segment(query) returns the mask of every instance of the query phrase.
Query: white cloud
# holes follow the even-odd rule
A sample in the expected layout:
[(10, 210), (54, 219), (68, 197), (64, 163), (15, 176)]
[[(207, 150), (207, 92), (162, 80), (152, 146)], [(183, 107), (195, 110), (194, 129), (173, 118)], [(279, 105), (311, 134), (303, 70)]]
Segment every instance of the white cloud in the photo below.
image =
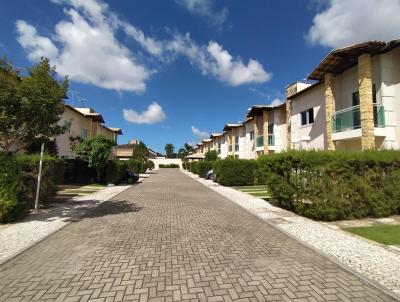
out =
[[(49, 58), (52, 64), (57, 65), (57, 71), (62, 75), (69, 75), (70, 79), (78, 82), (90, 84), (107, 89), (140, 93), (146, 90), (146, 83), (156, 71), (152, 66), (169, 63), (179, 55), (183, 55), (205, 75), (210, 75), (231, 86), (235, 86), (252, 83), (262, 83), (267, 81), (272, 77), (257, 60), (251, 59), (246, 63), (239, 57), (234, 57), (218, 43), (211, 41), (206, 45), (199, 45), (191, 39), (190, 35), (172, 34), (170, 39), (162, 40), (147, 36), (138, 28), (126, 21), (110, 10), (109, 6), (100, 0), (50, 0), (54, 3), (65, 6), (64, 11), (66, 18), (58, 22), (50, 36), (46, 37), (40, 35), (35, 27), (22, 20), (16, 22), (19, 43), (27, 51), (29, 60), (34, 61), (43, 56)], [(145, 57), (139, 53), (134, 53), (120, 42), (116, 35), (121, 32), (136, 41), (138, 46), (147, 51), (149, 55)], [(191, 8), (200, 5), (193, 2)]]
[(89, 0), (53, 0), (53, 2), (62, 3), (67, 2), (75, 7), (64, 10), (68, 18), (56, 24), (53, 40), (39, 35), (34, 27), (21, 20), (17, 20), (18, 41), (28, 52), (28, 58), (33, 61), (42, 56), (48, 57), (57, 67), (57, 71), (63, 75), (69, 75), (70, 79), (78, 82), (92, 84), (107, 89), (122, 91), (143, 92), (146, 88), (146, 83), (152, 72), (145, 65), (138, 63), (131, 51), (116, 40), (115, 25), (112, 19), (108, 19), (102, 12), (108, 7), (100, 2)]
[(16, 23), (17, 30), (19, 33), (18, 41), (23, 47), (29, 51), (28, 56), (30, 60), (35, 61), (39, 59), (44, 56), (48, 57), (50, 59), (55, 59), (58, 55), (58, 49), (49, 38), (38, 36), (37, 31), (34, 27), (30, 25), (26, 22), (19, 19)]
[(210, 41), (207, 47), (205, 46), (199, 46), (191, 39), (189, 34), (183, 35), (174, 35), (174, 38), (167, 44), (166, 48), (171, 51), (185, 55), (190, 61), (200, 69), (203, 74), (208, 75), (212, 75), (221, 81), (233, 86), (238, 86), (243, 84), (256, 83), (263, 83), (269, 81), (271, 78), (271, 74), (265, 71), (263, 67), (258, 61), (250, 58), (247, 64), (245, 64), (240, 57), (234, 58), (232, 56), (229, 52), (225, 50), (216, 42)]
[(175, 0), (175, 2), (183, 6), (192, 14), (200, 17), (205, 19), (218, 29), (221, 29), (223, 24), (227, 20), (228, 14), (228, 9), (224, 8), (220, 11), (214, 11), (213, 4), (212, 0)]
[(278, 99), (280, 98), (275, 98), (269, 105), (273, 106), (277, 106), (285, 102), (283, 101), (285, 100)]
[(370, 40), (381, 40), (386, 41), (400, 37), (400, 20), (399, 16), (400, 8), (400, 0), (324, 0), (325, 8), (314, 17), (313, 24), (308, 33), (307, 40), (312, 43), (335, 48)]
[(166, 115), (162, 108), (158, 103), (154, 102), (150, 104), (146, 110), (140, 113), (132, 109), (123, 109), (123, 115), (125, 120), (131, 123), (140, 124), (153, 124), (162, 122), (166, 119)]
[(210, 137), (210, 134), (208, 132), (199, 130), (199, 129), (194, 126), (192, 126), (191, 129), (192, 129), (192, 133), (200, 140), (205, 139)]

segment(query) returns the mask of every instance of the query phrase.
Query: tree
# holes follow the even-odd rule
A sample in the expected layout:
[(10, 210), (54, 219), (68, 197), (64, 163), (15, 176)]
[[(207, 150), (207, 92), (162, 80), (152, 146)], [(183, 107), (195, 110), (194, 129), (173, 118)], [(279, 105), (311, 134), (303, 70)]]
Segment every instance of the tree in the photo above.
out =
[(189, 153), (193, 152), (193, 146), (189, 145), (191, 144), (186, 143), (184, 144), (184, 148), (187, 152), (187, 154), (191, 154)]
[(66, 78), (61, 82), (56, 81), (56, 72), (55, 67), (50, 67), (48, 59), (43, 58), (36, 64), (29, 68), (29, 72), (28, 76), (21, 76), (18, 71), (14, 69), (9, 61), (5, 58), (0, 58), (0, 150), (6, 152), (10, 152), (12, 146), (18, 145), (20, 150), (38, 138), (46, 139), (64, 132), (64, 128), (56, 124), (64, 111), (64, 104), (63, 100), (67, 93), (68, 85), (68, 79)]
[(173, 158), (174, 156), (174, 149), (175, 149), (173, 145), (174, 144), (169, 143), (165, 145), (166, 157), (167, 158)]
[(143, 142), (139, 142), (139, 144), (133, 145), (133, 148), (132, 159), (136, 159), (142, 161), (140, 162), (147, 163), (148, 153), (149, 152), (147, 147)]
[(97, 136), (91, 139), (85, 139), (80, 143), (72, 147), (72, 151), (77, 155), (83, 159), (84, 161), (88, 162), (88, 166), (96, 169), (97, 177), (97, 181), (101, 181), (101, 176), (104, 169), (110, 156), (112, 148), (115, 144), (115, 142), (102, 136)]
[(203, 160), (208, 161), (214, 161), (218, 159), (218, 154), (216, 150), (210, 150), (205, 153), (205, 159)]
[(178, 152), (178, 157), (182, 159), (184, 159), (188, 154), (186, 150), (187, 149), (181, 148), (180, 148)]

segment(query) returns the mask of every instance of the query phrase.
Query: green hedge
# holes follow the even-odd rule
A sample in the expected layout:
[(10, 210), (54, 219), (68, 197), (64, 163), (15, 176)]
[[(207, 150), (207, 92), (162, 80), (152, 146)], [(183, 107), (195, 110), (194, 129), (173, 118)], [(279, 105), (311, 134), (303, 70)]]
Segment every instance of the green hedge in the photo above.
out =
[(127, 162), (126, 161), (118, 160), (111, 160), (107, 162), (107, 163), (105, 171), (105, 179), (107, 184), (115, 184), (119, 183), (124, 176), (126, 171), (128, 168)]
[(330, 221), (335, 220), (368, 217), (381, 217), (400, 213), (400, 155), (400, 151), (386, 151), (347, 152), (299, 151), (294, 151), (266, 156), (258, 159), (259, 167), (271, 194), (272, 202), (276, 205), (313, 219)]
[(197, 163), (196, 174), (201, 177), (204, 178), (205, 178), (208, 172), (213, 169), (213, 163), (216, 161), (205, 161), (203, 162), (199, 162)]
[[(9, 222), (20, 218), (26, 215), (30, 209), (34, 207), (34, 202), (36, 195), (37, 178), (38, 174), (40, 155), (27, 155), (9, 156), (0, 154), (0, 222)], [(44, 156), (40, 192), (40, 204), (45, 205), (49, 203), (55, 195), (57, 190), (56, 185), (62, 182), (64, 171), (64, 161), (50, 156)]]
[(65, 171), (63, 181), (63, 183), (68, 184), (85, 184), (92, 183), (96, 181), (97, 176), (96, 169), (88, 167), (88, 163), (82, 159), (76, 158), (74, 159), (65, 159)]
[(139, 174), (144, 173), (146, 172), (147, 168), (147, 163), (137, 159), (128, 159), (130, 160), (126, 161), (128, 169), (128, 170)]
[(256, 160), (232, 159), (221, 160), (215, 161), (213, 168), (214, 168), (214, 173), (216, 177), (216, 181), (221, 184), (227, 186), (238, 186), (253, 185), (257, 180), (257, 172), (258, 166)]
[(27, 213), (28, 209), (27, 204), (25, 200), (21, 198), (22, 196), (23, 183), (20, 174), (20, 168), (15, 158), (4, 154), (0, 153), (0, 222), (7, 222), (15, 220), (23, 216)]
[(161, 164), (160, 163), (159, 168), (180, 168), (179, 164)]
[[(55, 195), (57, 190), (56, 186), (62, 182), (64, 174), (65, 166), (64, 160), (45, 155), (43, 162), (40, 195), (40, 203), (46, 205), (51, 201)], [(19, 155), (15, 157), (21, 172), (20, 176), (23, 184), (22, 197), (27, 203), (30, 208), (34, 208), (34, 202), (36, 194), (37, 178), (39, 167), (40, 155), (36, 154), (31, 155)]]

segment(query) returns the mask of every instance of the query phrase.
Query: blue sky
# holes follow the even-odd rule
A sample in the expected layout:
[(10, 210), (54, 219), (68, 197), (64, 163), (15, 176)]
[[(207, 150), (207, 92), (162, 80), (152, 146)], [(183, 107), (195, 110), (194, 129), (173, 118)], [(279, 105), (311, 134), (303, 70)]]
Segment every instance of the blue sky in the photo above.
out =
[(25, 68), (42, 56), (49, 57), (61, 75), (69, 74), (71, 91), (80, 92), (73, 99), (78, 106), (78, 97), (85, 99), (84, 104), (102, 113), (107, 125), (122, 128), (124, 133), (118, 142), (125, 143), (130, 139), (139, 139), (155, 150), (163, 152), (165, 143), (173, 143), (177, 149), (187, 142), (195, 142), (208, 133), (220, 131), (226, 122), (238, 122), (251, 105), (283, 101), (285, 85), (304, 78), (332, 48), (371, 39), (388, 40), (399, 36), (400, 22), (397, 13), (400, 9), (400, 0), (282, 0), (278, 1), (256, 0), (243, 1), (223, 0), (134, 0), (106, 1), (88, 0), (38, 0), (32, 1), (14, 0), (1, 2), (0, 37), (0, 54), (8, 56), (15, 66)]

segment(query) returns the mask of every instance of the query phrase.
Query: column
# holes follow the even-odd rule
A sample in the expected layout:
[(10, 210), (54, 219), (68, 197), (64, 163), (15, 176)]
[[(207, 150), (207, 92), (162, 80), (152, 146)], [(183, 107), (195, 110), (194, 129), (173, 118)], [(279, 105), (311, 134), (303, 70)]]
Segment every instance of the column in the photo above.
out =
[(267, 155), (269, 152), (268, 146), (269, 140), (268, 126), (269, 124), (269, 113), (267, 110), (263, 110), (262, 121), (263, 119), (263, 135), (264, 151), (264, 155)]
[(326, 145), (328, 150), (335, 150), (335, 145), (333, 141), (332, 140), (332, 116), (335, 112), (335, 107), (334, 84), (334, 75), (330, 73), (326, 73), (328, 74), (325, 74), (325, 95), (326, 127), (325, 131)]
[(361, 124), (362, 133), (361, 142), (361, 146), (362, 150), (375, 149), (374, 121), (373, 110), (372, 82), (371, 67), (371, 56), (368, 54), (362, 54), (358, 59), (358, 72), (359, 92), (360, 102)]
[(286, 116), (287, 134), (287, 149), (290, 150), (291, 148), (291, 101), (292, 100), (288, 99), (286, 101)]
[(253, 127), (254, 137), (254, 146), (255, 158), (258, 158), (258, 155), (256, 150), (257, 146), (257, 139), (259, 135), (258, 122), (258, 117), (256, 116), (254, 116), (253, 121), (253, 125), (254, 129)]

